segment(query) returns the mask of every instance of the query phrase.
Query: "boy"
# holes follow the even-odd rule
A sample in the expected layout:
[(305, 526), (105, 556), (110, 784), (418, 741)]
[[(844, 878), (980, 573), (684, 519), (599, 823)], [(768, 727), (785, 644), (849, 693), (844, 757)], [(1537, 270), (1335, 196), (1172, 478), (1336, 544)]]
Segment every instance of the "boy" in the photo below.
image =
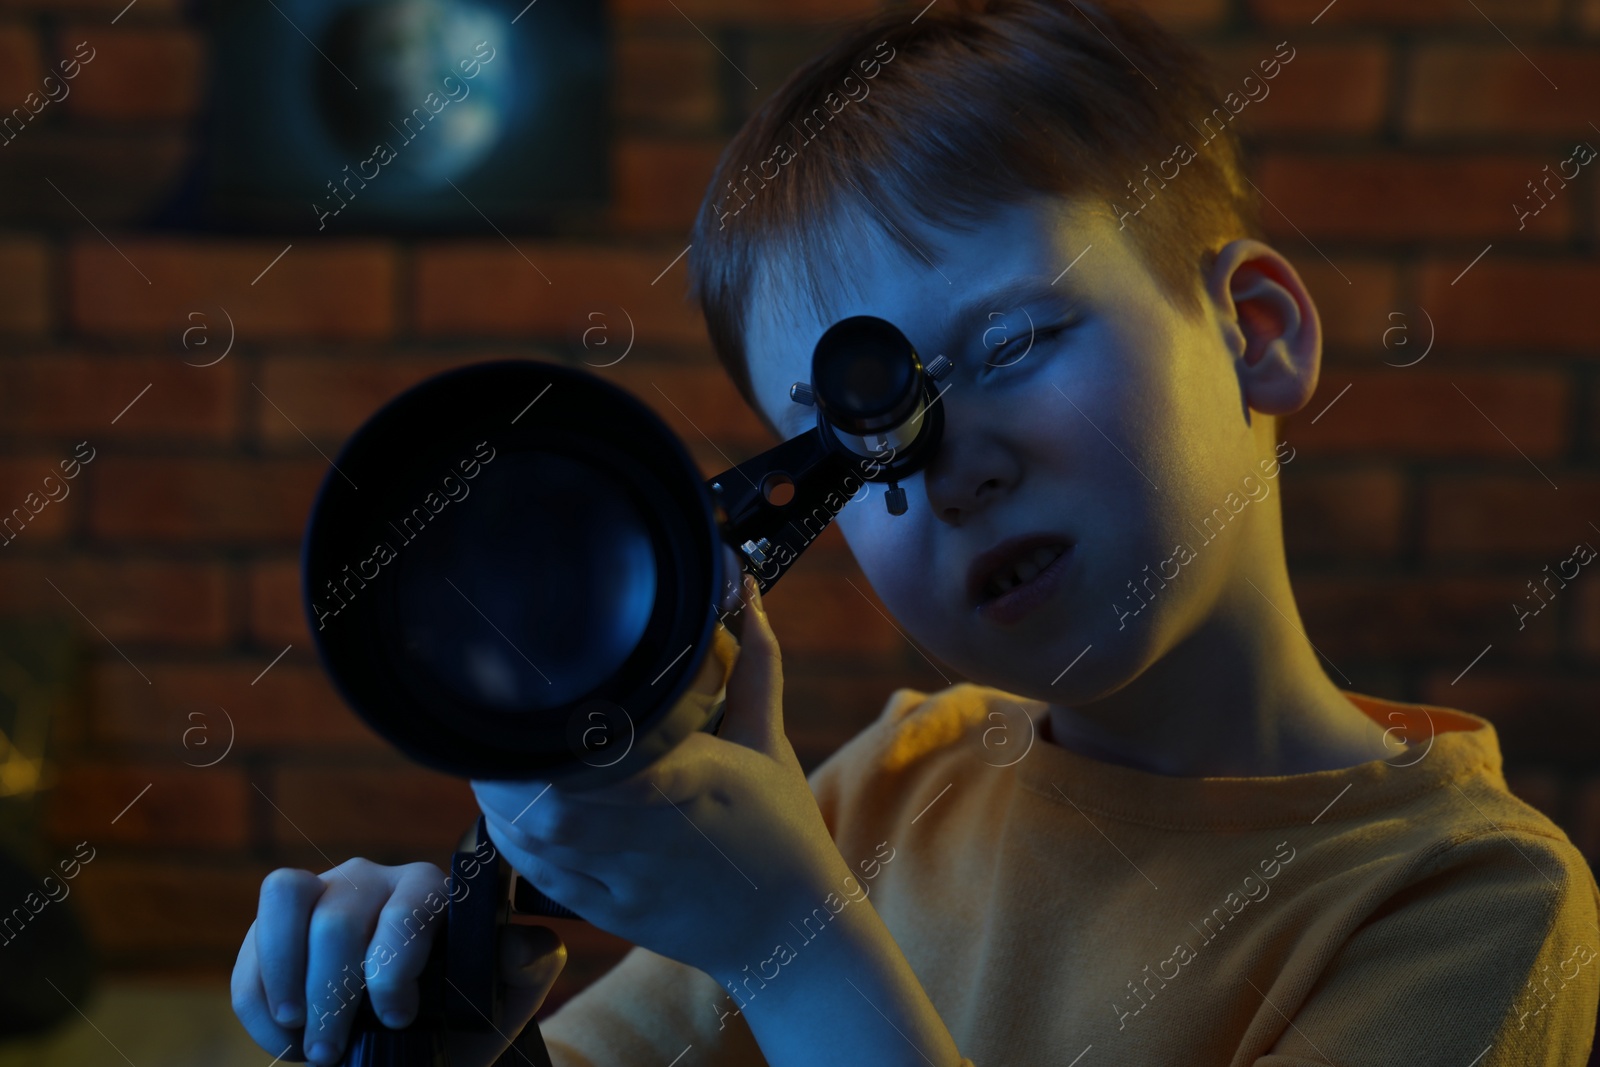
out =
[[(1082, 1064), (1582, 1066), (1590, 1051), (1600, 990), (1600, 887), (1563, 832), (1506, 790), (1493, 726), (1471, 714), (1344, 692), (1329, 679), (1297, 616), (1285, 564), (1276, 482), (1296, 453), (1275, 427), (1313, 395), (1322, 342), (1316, 308), (1289, 261), (1262, 241), (1229, 119), (1245, 105), (1236, 93), (1216, 100), (1194, 55), (1144, 19), (1077, 2), (945, 3), (868, 18), (794, 75), (728, 146), (695, 225), (691, 271), (718, 355), (768, 429), (785, 439), (808, 428), (815, 412), (788, 400), (823, 329), (846, 315), (874, 314), (900, 326), (925, 360), (946, 354), (945, 435), (937, 461), (905, 482), (909, 511), (892, 517), (874, 484), (837, 517), (855, 559), (908, 636), (970, 680), (931, 694), (899, 689), (876, 721), (804, 779), (782, 732), (779, 652), (761, 609), (745, 613), (721, 734), (695, 736), (631, 782), (590, 795), (525, 783), (473, 783), (497, 847), (546, 893), (640, 948), (542, 1024), (557, 1064), (929, 1064), (941, 1067)], [(404, 915), (439, 869), (354, 867), (366, 895), (345, 892), (336, 873), (280, 872), (235, 970), (236, 1011), (270, 1052), (294, 1038), (266, 1017), (266, 1005), (310, 995), (378, 940), (378, 910)], [(379, 1005), (406, 1008), (416, 952), (368, 988)], [(503, 1021), (512, 1034), (555, 979), (547, 966)], [(1294, 58), (1287, 41), (1259, 65), (1265, 79)]]

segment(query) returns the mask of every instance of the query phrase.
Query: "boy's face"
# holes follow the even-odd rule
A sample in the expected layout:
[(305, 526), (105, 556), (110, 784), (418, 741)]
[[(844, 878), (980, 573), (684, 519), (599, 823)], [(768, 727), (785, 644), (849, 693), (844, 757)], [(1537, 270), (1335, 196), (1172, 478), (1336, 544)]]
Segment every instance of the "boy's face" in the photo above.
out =
[[(1242, 368), (1224, 318), (1208, 296), (1203, 316), (1192, 320), (1172, 306), (1110, 215), (1054, 198), (1003, 209), (973, 232), (919, 230), (910, 235), (926, 257), (910, 259), (863, 239), (851, 276), (822, 317), (756, 300), (747, 341), (754, 393), (785, 439), (813, 427), (816, 410), (788, 400), (790, 384), (809, 380), (813, 346), (824, 330), (840, 318), (865, 313), (889, 320), (907, 336), (925, 364), (942, 352), (956, 367), (942, 382), (946, 429), (935, 461), (902, 482), (909, 510), (898, 517), (887, 513), (884, 483), (871, 483), (836, 518), (849, 547), (877, 594), (912, 637), (931, 653), (976, 682), (1052, 703), (1087, 704), (1122, 687), (1208, 618), (1227, 597), (1254, 596), (1239, 578), (1266, 571), (1281, 550), (1273, 511), (1254, 503), (1209, 543), (1195, 525), (1233, 493), (1243, 496), (1265, 481), (1259, 461), (1273, 454), (1271, 420), (1249, 409)], [(1053, 595), (1020, 620), (1003, 624), (982, 617), (968, 591), (968, 569), (977, 556), (1008, 538), (1050, 532), (1071, 546)], [(1162, 589), (1157, 570), (1181, 541), (1195, 555)], [(1037, 292), (994, 296), (1021, 284)]]

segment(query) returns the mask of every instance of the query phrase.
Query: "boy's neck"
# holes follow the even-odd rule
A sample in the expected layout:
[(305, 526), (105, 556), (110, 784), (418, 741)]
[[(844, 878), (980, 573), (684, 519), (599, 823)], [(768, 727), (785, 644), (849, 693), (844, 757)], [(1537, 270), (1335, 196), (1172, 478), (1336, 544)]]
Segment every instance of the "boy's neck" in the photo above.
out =
[(1217, 607), (1208, 620), (1129, 684), (1103, 700), (1076, 708), (1050, 705), (1044, 739), (1089, 758), (1172, 776), (1239, 777), (1287, 775), (1342, 768), (1393, 757), (1406, 750), (1403, 741), (1356, 707), (1329, 678), (1304, 633), (1284, 569), (1276, 579), (1261, 574)]

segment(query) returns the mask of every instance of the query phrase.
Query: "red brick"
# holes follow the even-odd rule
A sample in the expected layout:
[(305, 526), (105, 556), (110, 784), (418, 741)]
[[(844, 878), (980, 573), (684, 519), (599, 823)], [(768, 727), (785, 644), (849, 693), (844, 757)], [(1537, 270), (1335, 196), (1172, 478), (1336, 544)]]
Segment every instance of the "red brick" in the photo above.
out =
[[(480, 813), (468, 781), (414, 766), (355, 768), (344, 766), (285, 767), (274, 773), (268, 794), (279, 810), (270, 820), (272, 837), (280, 846), (293, 847), (309, 840), (339, 863), (349, 852), (373, 848), (413, 849), (419, 858), (449, 855), (458, 839)], [(529, 792), (530, 800), (543, 786)]]
[[(1557, 581), (1551, 580), (1547, 591), (1541, 586), (1546, 574), (1531, 568), (1525, 573), (1508, 575), (1503, 603), (1494, 606), (1510, 627), (1507, 648), (1513, 647), (1510, 642), (1535, 642), (1542, 648), (1549, 641), (1561, 645), (1561, 616), (1567, 609), (1566, 598)], [(1551, 604), (1558, 600), (1563, 603)]]
[(102, 457), (92, 469), (94, 478), (89, 527), (95, 536), (116, 542), (139, 541), (176, 543), (190, 546), (201, 543), (262, 544), (297, 540), (302, 534), (318, 487), (329, 466), (325, 460), (275, 460), (160, 458)]
[(617, 41), (615, 104), (617, 117), (627, 122), (710, 130), (719, 119), (721, 102), (716, 65), (726, 61), (686, 24), (678, 36), (626, 34)]
[(830, 655), (865, 660), (902, 653), (917, 654), (860, 571), (831, 573), (818, 570), (806, 573), (789, 573), (764, 599), (769, 605), (772, 627), (782, 649), (800, 654)]
[(1581, 0), (1574, 15), (1578, 28), (1590, 35), (1600, 35), (1600, 0)]
[(49, 331), (54, 319), (51, 295), (52, 258), (46, 245), (42, 241), (26, 238), (0, 240), (0, 334), (39, 336)]
[(72, 233), (90, 235), (141, 288), (145, 284), (90, 226), (85, 217), (120, 243), (133, 239), (118, 229), (120, 225), (145, 226), (153, 213), (170, 200), (195, 152), (189, 131), (127, 130), (115, 126), (85, 129), (38, 122), (4, 148), (6, 166), (0, 169), (0, 221), (23, 229), (57, 225)]
[(1463, 668), (1491, 641), (1505, 654), (1523, 658), (1548, 654), (1556, 645), (1553, 630), (1530, 627), (1518, 636), (1510, 604), (1513, 581), (1470, 576), (1364, 577), (1300, 574), (1293, 581), (1308, 638), (1340, 668), (1361, 659), (1385, 662), (1420, 656), (1459, 659)]
[(1438, 477), (1424, 487), (1422, 548), (1429, 556), (1495, 556), (1535, 560), (1553, 567), (1569, 555), (1578, 542), (1600, 540), (1588, 523), (1600, 517), (1600, 481), (1591, 476), (1563, 475), (1557, 479), (1558, 491), (1530, 469), (1526, 474)]
[(250, 633), (253, 639), (265, 645), (294, 643), (310, 648), (311, 635), (303, 601), (299, 559), (254, 563), (248, 573), (248, 612)]
[[(71, 457), (69, 452), (61, 456), (45, 455), (0, 459), (0, 549), (18, 545), (10, 554), (60, 541), (74, 524), (82, 506), (83, 494), (73, 492), (79, 483), (74, 479), (64, 479), (59, 459)], [(35, 494), (34, 503), (40, 504), (36, 514), (27, 499), (29, 494)], [(47, 485), (44, 480), (47, 476), (55, 479)], [(51, 493), (61, 498), (52, 500)]]
[[(73, 557), (39, 562), (12, 559), (0, 564), (0, 598), (10, 610), (56, 614), (78, 623), (85, 615), (105, 636), (104, 640), (85, 624), (83, 639), (115, 656), (104, 644), (105, 638), (127, 649), (134, 646), (217, 647), (227, 641), (230, 636), (227, 572), (223, 564)], [(30, 534), (25, 530), (15, 543), (21, 545)], [(143, 667), (141, 656), (130, 654)]]
[(184, 365), (181, 359), (205, 363), (222, 353), (220, 338), (215, 355), (203, 355), (203, 349), (158, 356), (122, 354), (84, 355), (59, 352), (16, 357), (0, 363), (0, 433), (23, 439), (54, 437), (75, 442), (87, 439), (91, 445), (110, 439), (230, 441), (237, 429), (238, 360), (201, 368)]
[(1281, 437), (1314, 454), (1365, 453), (1435, 457), (1505, 457), (1522, 462), (1517, 449), (1536, 460), (1561, 454), (1568, 440), (1565, 378), (1553, 373), (1434, 372), (1418, 366), (1377, 371), (1346, 371), (1334, 369), (1323, 375), (1312, 402), (1282, 424)]
[[(312, 336), (320, 340), (386, 339), (395, 326), (396, 257), (392, 245), (375, 242), (325, 242), (189, 241), (109, 233), (122, 254), (97, 237), (76, 241), (70, 250), (70, 306), (74, 327), (92, 335), (176, 337), (195, 322), (188, 314), (199, 310), (217, 330), (228, 312), (243, 340)], [(292, 243), (293, 247), (274, 265), (272, 261)]]
[(1568, 834), (1573, 843), (1588, 860), (1592, 866), (1600, 866), (1600, 778), (1589, 778), (1578, 787), (1573, 803)]
[(722, 146), (721, 142), (686, 142), (622, 137), (614, 141), (614, 170), (615, 190), (611, 222), (618, 232), (631, 235), (686, 234), (706, 193)]
[(1360, 24), (1429, 27), (1465, 24), (1492, 34), (1491, 25), (1524, 27), (1553, 25), (1559, 16), (1561, 0), (1479, 0), (1474, 4), (1459, 4), (1451, 0), (1410, 0), (1406, 3), (1394, 3), (1389, 0), (1250, 0), (1249, 12), (1264, 22), (1279, 25), (1304, 34), (1322, 31), (1334, 26)]
[[(1600, 238), (1600, 182), (1589, 182), (1590, 203), (1589, 216), (1590, 225), (1583, 235), (1585, 241), (1592, 247), (1594, 242)], [(1596, 142), (1599, 148), (1600, 142)]]
[(1392, 153), (1351, 156), (1281, 151), (1265, 155), (1255, 181), (1271, 204), (1263, 204), (1263, 221), (1270, 235), (1287, 240), (1299, 237), (1361, 239), (1388, 242), (1410, 239), (1524, 238), (1565, 236), (1572, 228), (1572, 199), (1557, 199), (1519, 230), (1518, 216), (1510, 205), (1525, 193), (1524, 182), (1539, 177), (1547, 155), (1424, 157)]
[[(688, 18), (697, 23), (714, 22), (762, 25), (793, 23), (836, 23), (874, 14), (883, 6), (869, 0), (705, 0), (617, 0), (607, 7), (615, 19), (651, 18), (672, 22)], [(1176, 28), (1191, 29), (1218, 23), (1226, 16), (1224, 0), (1138, 0), (1129, 6), (1141, 8), (1164, 25)]]
[(67, 9), (86, 12), (99, 12), (115, 18), (127, 8), (126, 18), (131, 21), (137, 21), (155, 16), (169, 16), (179, 13), (181, 0), (139, 0), (133, 5), (127, 0), (0, 0), (0, 10), (28, 12), (44, 11), (54, 14)]
[(902, 671), (886, 661), (863, 672), (845, 672), (831, 665), (828, 657), (799, 653), (784, 649), (784, 731), (793, 744), (799, 760), (808, 773), (877, 718), (893, 691), (908, 684)]
[(24, 100), (29, 93), (36, 93), (43, 99), (42, 79), (44, 72), (41, 65), (40, 46), (36, 34), (27, 26), (16, 24), (0, 24), (0, 100), (5, 110), (0, 112), (0, 117), (9, 116), (11, 107), (21, 107), (28, 113)]
[[(213, 768), (173, 767), (169, 764), (126, 763), (102, 759), (65, 764), (51, 798), (45, 831), (53, 840), (132, 845), (159, 848), (197, 847), (215, 849), (242, 849), (249, 841), (248, 805), (250, 789), (242, 772), (225, 765)], [(194, 755), (188, 758), (195, 763), (205, 762), (210, 756)]]
[[(1382, 339), (1384, 330), (1400, 321), (1389, 317), (1390, 312), (1402, 309), (1398, 295), (1399, 279), (1397, 267), (1391, 263), (1354, 260), (1341, 255), (1338, 270), (1313, 252), (1295, 257), (1294, 267), (1316, 305), (1325, 343), (1329, 347), (1348, 347), (1359, 351), (1370, 360), (1373, 343)], [(1399, 358), (1391, 357), (1391, 362), (1403, 362)]]
[(62, 39), (74, 43), (86, 41), (93, 50), (93, 60), (82, 68), (70, 94), (62, 103), (72, 114), (87, 118), (117, 120), (186, 118), (198, 110), (202, 87), (204, 49), (200, 35), (189, 29), (124, 26), (99, 26), (79, 24), (62, 29)]
[(1592, 49), (1524, 48), (1521, 52), (1509, 47), (1442, 44), (1420, 47), (1413, 61), (1413, 90), (1404, 112), (1405, 131), (1414, 136), (1473, 134), (1548, 135), (1566, 145), (1566, 151), (1549, 153), (1550, 174), (1560, 174), (1556, 163), (1570, 154), (1572, 144), (1586, 139), (1595, 144), (1595, 136), (1586, 124), (1595, 114), (1584, 102), (1600, 95), (1600, 66)]
[[(721, 367), (713, 364), (690, 366), (647, 363), (629, 360), (596, 373), (627, 390), (655, 411), (686, 444), (697, 445), (708, 439), (723, 447), (731, 442), (753, 450), (768, 448), (766, 432)], [(725, 462), (713, 474), (727, 467)]]
[(1564, 817), (1562, 802), (1562, 778), (1558, 775), (1547, 771), (1533, 770), (1505, 770), (1508, 787), (1513, 794), (1555, 821)]
[(669, 0), (614, 0), (607, 8), (613, 19), (652, 18), (676, 23), (686, 19), (696, 23), (719, 22), (746, 24), (834, 21), (873, 13), (878, 7), (872, 0)]
[(1247, 42), (1231, 41), (1204, 49), (1210, 59), (1218, 106), (1229, 91), (1247, 96), (1241, 84), (1245, 77), (1253, 77), (1267, 93), (1264, 98), (1250, 101), (1237, 119), (1246, 134), (1287, 133), (1359, 134), (1377, 131), (1386, 111), (1391, 72), (1389, 47), (1377, 40), (1325, 45), (1296, 45), (1292, 60), (1271, 79), (1264, 79), (1261, 62), (1273, 59), (1276, 43), (1260, 39)]
[(1473, 265), (1474, 251), (1449, 260), (1425, 263), (1419, 275), (1420, 303), (1429, 310), (1438, 326), (1440, 343), (1451, 349), (1508, 347), (1523, 351), (1561, 350), (1593, 356), (1596, 349), (1592, 311), (1594, 295), (1600, 288), (1600, 264), (1588, 259), (1532, 259), (1504, 253), (1495, 247)]
[[(1590, 660), (1600, 660), (1600, 581), (1586, 581), (1575, 589), (1575, 598), (1572, 606), (1573, 616), (1573, 628), (1571, 647), (1575, 653)], [(1600, 544), (1600, 538), (1588, 539), (1590, 545)]]
[(1291, 559), (1330, 557), (1349, 559), (1393, 558), (1399, 552), (1405, 492), (1404, 480), (1396, 471), (1371, 467), (1353, 470), (1324, 472), (1297, 471), (1283, 479), (1284, 540)]
[[(340, 357), (337, 361), (318, 356), (280, 355), (263, 360), (258, 378), (260, 392), (250, 389), (256, 407), (255, 420), (259, 438), (276, 446), (305, 447), (301, 431), (315, 440), (341, 443), (386, 402), (423, 380), (450, 369), (483, 360), (480, 356), (470, 355), (413, 357), (397, 355)], [(293, 418), (293, 426), (283, 415), (287, 414)]]
[[(420, 247), (416, 255), (416, 330), (427, 335), (525, 337), (531, 334), (558, 340), (574, 355), (583, 358), (582, 335), (591, 324), (608, 326), (612, 344), (629, 335), (639, 344), (671, 344), (702, 347), (709, 342), (699, 310), (687, 301), (683, 246), (662, 245), (647, 252), (517, 242), (519, 248), (550, 279), (548, 283), (512, 248), (484, 243), (439, 243)], [(617, 358), (590, 348), (588, 357), (591, 367)], [(633, 333), (628, 334), (627, 317), (632, 319)], [(586, 318), (597, 310), (602, 319)]]
[(1600, 743), (1600, 721), (1592, 713), (1596, 679), (1575, 674), (1559, 675), (1545, 668), (1534, 672), (1501, 669), (1510, 640), (1497, 641), (1483, 659), (1461, 674), (1482, 647), (1464, 656), (1460, 664), (1430, 675), (1425, 681), (1420, 699), (1426, 703), (1463, 710), (1493, 722), (1508, 765), (1593, 769), (1592, 755)]
[[(1592, 457), (1600, 456), (1600, 420), (1588, 419), (1587, 431), (1581, 444), (1582, 453)], [(1597, 381), (1589, 392), (1589, 411), (1600, 411), (1600, 381)]]
[(140, 861), (108, 855), (97, 849), (94, 858), (81, 868), (72, 891), (95, 948), (109, 957), (108, 963), (140, 962), (147, 967), (177, 960), (210, 959), (231, 964), (258, 910), (259, 886), (270, 868), (258, 865), (245, 868), (203, 866), (199, 863)]
[[(306, 645), (298, 645), (267, 670), (281, 649), (272, 649), (246, 659), (205, 663), (152, 660), (139, 664), (149, 684), (112, 653), (105, 653), (91, 670), (93, 731), (97, 742), (120, 746), (161, 746), (174, 761), (209, 762), (235, 738), (228, 760), (242, 753), (277, 750), (302, 756), (311, 750), (379, 755), (394, 751), (344, 704), (321, 669), (311, 665), (316, 652)], [(198, 726), (206, 728), (185, 738), (186, 731)]]
[(1228, 7), (1224, 0), (1136, 0), (1128, 6), (1141, 9), (1165, 27), (1173, 30), (1190, 31), (1220, 25), (1227, 17)]

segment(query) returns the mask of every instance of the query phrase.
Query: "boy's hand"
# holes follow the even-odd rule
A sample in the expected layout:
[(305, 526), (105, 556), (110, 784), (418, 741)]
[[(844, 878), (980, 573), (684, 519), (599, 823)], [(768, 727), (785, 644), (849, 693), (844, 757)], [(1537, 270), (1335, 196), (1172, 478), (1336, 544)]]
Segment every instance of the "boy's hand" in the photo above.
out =
[[(450, 891), (445, 872), (429, 862), (390, 867), (355, 858), (321, 874), (283, 867), (270, 873), (262, 884), (258, 916), (246, 935), (232, 975), (232, 1007), (249, 1034), (267, 1053), (291, 1061), (335, 1065), (344, 1054), (363, 983), (378, 1016), (388, 1024), (388, 1012), (400, 1012), (402, 1027), (417, 1015), (418, 977), (425, 966), (444, 907)], [(507, 925), (500, 932), (501, 974), (508, 986), (495, 1032), (450, 1034), (446, 1043), (453, 1067), (490, 1067), (535, 1014), (566, 962), (566, 948), (549, 927)], [(280, 1004), (289, 1010), (280, 1022)]]
[(697, 731), (652, 765), (627, 780), (595, 790), (568, 792), (542, 782), (473, 781), (472, 785), (494, 843), (515, 870), (550, 897), (598, 927), (652, 951), (715, 975), (769, 955), (791, 916), (821, 904), (828, 888), (849, 872), (826, 827), (804, 773), (783, 730), (781, 654), (753, 582), (748, 583), (736, 661), (727, 681), (720, 736)]

